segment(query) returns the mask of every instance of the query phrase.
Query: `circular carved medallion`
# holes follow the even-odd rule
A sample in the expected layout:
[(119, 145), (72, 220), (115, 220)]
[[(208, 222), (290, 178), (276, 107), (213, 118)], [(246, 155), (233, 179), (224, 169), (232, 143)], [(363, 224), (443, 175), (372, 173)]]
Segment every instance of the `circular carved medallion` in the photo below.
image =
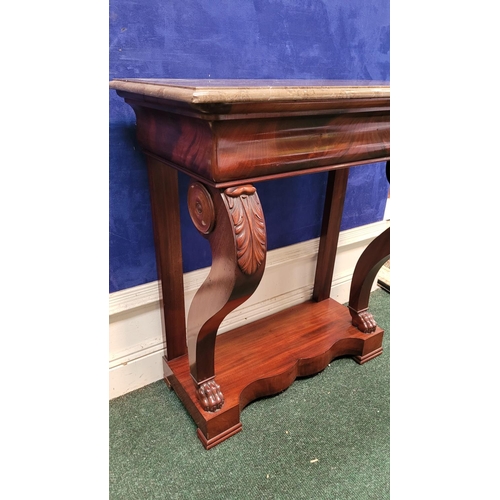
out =
[(209, 234), (213, 229), (215, 222), (215, 210), (211, 196), (207, 189), (199, 182), (192, 182), (189, 187), (187, 200), (189, 213), (194, 224), (198, 231), (203, 234)]

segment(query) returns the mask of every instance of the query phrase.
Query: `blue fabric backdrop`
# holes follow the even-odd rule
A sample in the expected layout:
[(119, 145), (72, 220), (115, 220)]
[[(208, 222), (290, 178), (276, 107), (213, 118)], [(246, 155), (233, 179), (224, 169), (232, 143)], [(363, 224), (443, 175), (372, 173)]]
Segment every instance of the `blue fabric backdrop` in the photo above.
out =
[[(124, 77), (159, 78), (268, 78), (389, 80), (389, 0), (110, 0), (109, 56), (110, 79)], [(146, 165), (135, 138), (135, 114), (114, 91), (110, 91), (109, 221), (110, 225), (110, 292), (157, 280)], [(268, 248), (273, 249), (318, 237), (326, 184), (326, 174), (316, 174), (257, 184), (268, 228)], [(382, 220), (388, 191), (384, 163), (351, 168), (342, 226), (343, 230)], [(180, 174), (180, 189), (184, 272), (208, 266), (211, 262), (209, 244), (196, 232), (189, 217), (186, 204), (187, 177)]]

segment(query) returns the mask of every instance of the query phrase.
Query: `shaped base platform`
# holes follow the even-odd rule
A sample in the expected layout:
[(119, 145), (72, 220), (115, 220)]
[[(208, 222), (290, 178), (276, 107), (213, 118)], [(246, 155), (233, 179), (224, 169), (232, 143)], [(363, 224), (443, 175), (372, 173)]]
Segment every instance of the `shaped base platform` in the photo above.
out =
[(240, 413), (247, 404), (259, 398), (279, 393), (289, 387), (297, 377), (312, 375), (320, 372), (337, 356), (351, 355), (360, 365), (382, 353), (383, 330), (377, 327), (374, 333), (364, 334), (351, 325), (351, 317), (348, 308), (331, 299), (319, 302), (309, 301), (217, 336), (215, 355), (216, 378), (226, 401), (221, 409), (213, 413), (204, 411), (199, 405), (195, 392), (195, 386), (190, 374), (187, 354), (169, 361), (164, 358), (164, 371), (167, 384), (174, 389), (198, 427), (197, 434), (206, 449), (213, 447), (241, 430)]

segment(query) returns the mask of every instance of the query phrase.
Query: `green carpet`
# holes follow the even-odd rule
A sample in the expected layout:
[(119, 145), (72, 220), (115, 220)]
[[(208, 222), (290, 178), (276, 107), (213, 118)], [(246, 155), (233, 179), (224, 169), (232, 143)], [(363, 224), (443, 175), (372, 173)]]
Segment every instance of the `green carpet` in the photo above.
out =
[(389, 354), (390, 294), (380, 289), (371, 294), (370, 309), (378, 323), (385, 331), (382, 355), (361, 366), (348, 357), (335, 360), (322, 372), (314, 376), (297, 380), (284, 393), (253, 402), (242, 411), (243, 431), (210, 450), (205, 450), (196, 435), (196, 426), (173, 391), (160, 381), (111, 401), (109, 407), (110, 432), (109, 455), (110, 500), (183, 499), (189, 500), (204, 499), (252, 500), (275, 499), (340, 500), (389, 499), (389, 455), (390, 397)]

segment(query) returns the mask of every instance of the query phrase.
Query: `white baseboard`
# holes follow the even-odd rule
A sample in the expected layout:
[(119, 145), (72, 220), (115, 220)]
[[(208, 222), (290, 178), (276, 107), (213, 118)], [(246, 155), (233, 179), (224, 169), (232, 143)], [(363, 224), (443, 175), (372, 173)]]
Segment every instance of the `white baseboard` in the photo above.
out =
[[(162, 358), (164, 347), (159, 296), (159, 285), (157, 281), (109, 294), (109, 398), (112, 399), (147, 385), (163, 378)], [(268, 252), (265, 272), (257, 291), (243, 304), (226, 317), (218, 332), (222, 333), (244, 324), (275, 313), (286, 308), (310, 300), (312, 293), (319, 238)], [(330, 296), (341, 303), (347, 303), (352, 276), (356, 262), (367, 245), (389, 225), (388, 220), (340, 232), (338, 250)], [(209, 267), (184, 274), (185, 304), (188, 311), (194, 295), (209, 273)], [(373, 289), (377, 288), (375, 279)]]

